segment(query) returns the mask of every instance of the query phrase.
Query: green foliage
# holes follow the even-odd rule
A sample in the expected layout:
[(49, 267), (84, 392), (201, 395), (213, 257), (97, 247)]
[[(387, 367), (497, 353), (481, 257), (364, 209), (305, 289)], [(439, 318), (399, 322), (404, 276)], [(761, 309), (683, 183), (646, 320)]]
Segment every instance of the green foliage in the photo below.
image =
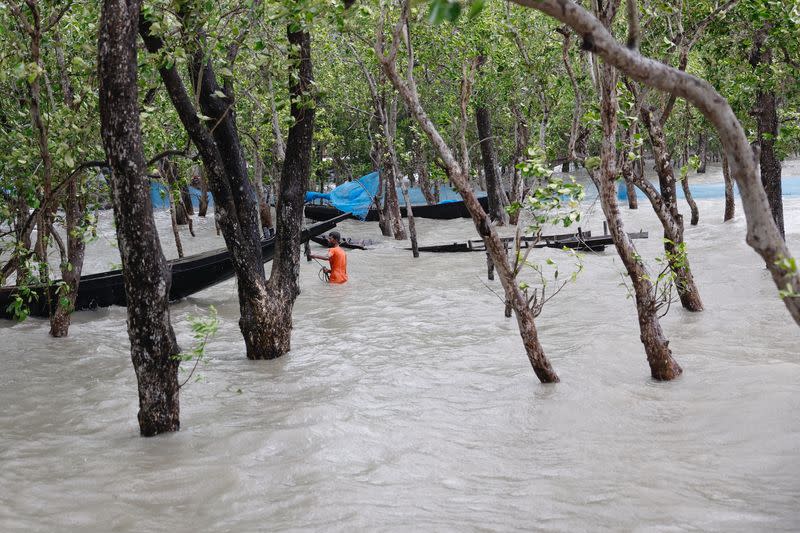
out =
[[(185, 380), (179, 385), (182, 387), (187, 384), (194, 374), (197, 368), (200, 363), (207, 364), (208, 358), (206, 351), (206, 347), (210, 339), (215, 336), (219, 328), (220, 323), (216, 308), (210, 305), (208, 315), (204, 316), (189, 316), (188, 318), (194, 341), (190, 350), (173, 356), (173, 360), (188, 363), (195, 361)], [(199, 375), (195, 377), (195, 381), (199, 381), (203, 378)]]
[(528, 231), (534, 234), (540, 234), (545, 225), (552, 224), (568, 227), (580, 220), (579, 204), (585, 195), (584, 187), (571, 177), (567, 179), (557, 176), (545, 166), (544, 160), (540, 151), (532, 149), (528, 151), (529, 159), (518, 164), (517, 167), (524, 177), (531, 179), (533, 184), (529, 193), (523, 201), (522, 206), (514, 206), (513, 209), (523, 208), (530, 216), (532, 221)]

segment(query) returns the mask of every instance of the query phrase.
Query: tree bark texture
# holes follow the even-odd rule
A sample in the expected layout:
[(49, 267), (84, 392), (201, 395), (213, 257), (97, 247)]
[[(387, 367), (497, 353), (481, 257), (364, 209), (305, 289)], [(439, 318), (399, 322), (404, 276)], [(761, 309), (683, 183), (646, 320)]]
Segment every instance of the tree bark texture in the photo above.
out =
[(291, 100), (291, 115), (294, 120), (288, 134), (285, 157), (276, 204), (276, 243), (270, 279), (267, 284), (266, 319), (262, 324), (262, 337), (258, 342), (263, 345), (263, 358), (271, 359), (282, 356), (290, 350), (293, 305), (300, 292), (299, 285), (300, 251), (304, 200), (310, 176), (315, 116), (315, 106), (308, 100), (313, 99), (313, 75), (310, 34), (306, 30), (292, 31), (291, 23), (287, 32), (290, 46), (289, 89)]
[(475, 110), (477, 127), (483, 166), (487, 189), (489, 213), (490, 219), (496, 224), (501, 226), (508, 224), (508, 218), (505, 210), (500, 187), (500, 177), (497, 170), (497, 165), (491, 128), (491, 118), (488, 108), (479, 105)]
[(99, 93), (102, 138), (108, 161), (112, 169), (111, 186), (119, 249), (122, 261), (127, 303), (128, 327), (132, 359), (138, 382), (140, 407), (138, 416), (141, 435), (150, 436), (179, 429), (179, 388), (177, 376), (179, 363), (175, 356), (180, 352), (170, 321), (168, 301), (171, 274), (162, 252), (153, 216), (141, 137), (138, 102), (136, 34), (141, 0), (104, 0), (100, 22), (98, 47)]
[[(580, 6), (569, 0), (513, 0), (514, 2), (540, 11), (572, 27), (583, 39), (587, 47), (629, 77), (644, 84), (688, 100), (709, 120), (716, 130), (724, 151), (728, 154), (731, 173), (738, 185), (747, 223), (747, 242), (764, 260), (777, 289), (800, 294), (800, 273), (786, 267), (793, 258), (775, 222), (745, 132), (727, 101), (707, 82), (657, 61), (647, 58), (619, 43), (599, 21)], [(783, 302), (793, 319), (800, 326), (800, 296), (785, 296)]]

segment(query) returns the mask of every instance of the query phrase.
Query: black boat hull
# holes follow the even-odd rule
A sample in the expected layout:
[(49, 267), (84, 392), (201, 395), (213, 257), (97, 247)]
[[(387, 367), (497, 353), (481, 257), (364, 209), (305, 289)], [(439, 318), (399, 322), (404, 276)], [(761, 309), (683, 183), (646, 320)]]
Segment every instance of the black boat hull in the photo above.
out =
[[(235, 275), (229, 252), (225, 249), (218, 249), (192, 256), (174, 260), (168, 262), (172, 273), (172, 279), (169, 296), (171, 301), (176, 301), (231, 278)], [(126, 306), (126, 297), (122, 269), (106, 272), (81, 276), (74, 310), (82, 310), (115, 305)], [(57, 304), (57, 290), (58, 280), (48, 288), (42, 286), (30, 288), (34, 295), (26, 305), (31, 316), (46, 317), (50, 315), (50, 307)], [(15, 319), (13, 312), (8, 309), (19, 290), (15, 287), (0, 288), (0, 319)], [(340, 216), (334, 219), (317, 224), (303, 230), (302, 238), (304, 242), (333, 228), (348, 216)], [(266, 262), (273, 260), (275, 238), (262, 239), (262, 260)]]
[[(411, 207), (415, 218), (421, 218), (440, 219), (444, 220), (462, 218), (470, 218), (470, 214), (463, 201), (458, 201), (440, 204), (430, 205), (416, 205)], [(343, 212), (329, 205), (310, 204), (305, 204), (305, 217), (316, 221), (323, 221), (328, 220), (343, 214)], [(377, 209), (371, 208), (368, 213), (366, 219), (368, 221), (379, 221)], [(488, 211), (488, 197), (482, 197), (478, 199), (485, 212)], [(400, 209), (402, 217), (407, 217), (405, 206), (401, 206)]]

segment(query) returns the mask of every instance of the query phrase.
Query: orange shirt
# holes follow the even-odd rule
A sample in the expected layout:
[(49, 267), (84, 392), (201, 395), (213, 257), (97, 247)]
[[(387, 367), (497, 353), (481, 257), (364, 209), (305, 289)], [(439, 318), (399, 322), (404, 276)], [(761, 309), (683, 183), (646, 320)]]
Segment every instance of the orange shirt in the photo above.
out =
[(331, 270), (329, 281), (331, 283), (336, 283), (338, 284), (348, 282), (348, 277), (346, 269), (346, 265), (347, 261), (345, 252), (338, 246), (329, 249), (329, 259)]

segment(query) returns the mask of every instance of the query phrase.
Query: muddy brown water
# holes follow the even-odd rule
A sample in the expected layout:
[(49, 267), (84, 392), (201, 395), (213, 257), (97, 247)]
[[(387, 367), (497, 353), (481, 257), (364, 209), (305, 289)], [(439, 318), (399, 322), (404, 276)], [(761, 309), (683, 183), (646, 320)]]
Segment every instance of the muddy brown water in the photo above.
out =
[[(621, 283), (622, 266), (613, 250), (585, 256), (583, 273), (546, 307), (538, 322), (541, 340), (563, 382), (546, 386), (539, 384), (527, 362), (514, 321), (503, 318), (499, 283), (486, 281), (482, 254), (430, 254), (415, 261), (400, 243), (385, 239), (374, 250), (348, 252), (350, 283), (332, 287), (319, 282), (317, 263), (303, 263), (291, 353), (276, 361), (252, 362), (244, 358), (234, 281), (223, 283), (172, 306), (172, 318), (182, 346), (190, 346), (188, 317), (216, 305), (222, 327), (208, 347), (209, 362), (200, 369), (204, 381), (187, 386), (182, 393), (181, 432), (146, 440), (138, 436), (136, 386), (129, 356), (123, 307), (77, 313), (68, 339), (50, 339), (42, 319), (0, 326), (0, 531), (273, 531), (296, 530), (341, 531), (510, 531), (798, 531), (800, 523), (800, 329), (791, 321), (758, 257), (745, 244), (741, 208), (734, 222), (722, 224), (722, 201), (701, 200), (701, 226), (687, 229), (690, 257), (707, 311), (693, 315), (675, 306), (662, 323), (685, 374), (673, 383), (652, 382), (638, 336), (634, 307)], [(471, 221), (416, 221), (422, 243), (443, 243), (475, 236)], [(657, 221), (646, 203), (638, 212), (624, 211), (629, 230), (648, 229), (651, 237), (636, 244), (649, 260), (661, 252)], [(101, 240), (92, 245), (86, 272), (104, 270), (118, 259), (106, 240), (114, 236), (106, 217)], [(785, 201), (789, 248), (800, 254), (800, 198)], [(210, 220), (196, 222), (199, 238), (183, 237), (188, 253), (220, 245)], [(378, 239), (377, 225), (348, 222), (339, 227), (344, 236)], [(560, 250), (535, 251), (536, 259), (552, 257), (566, 274), (573, 260)], [(584, 229), (601, 230), (600, 206), (587, 206)], [(167, 254), (174, 254), (164, 213), (158, 215)]]

